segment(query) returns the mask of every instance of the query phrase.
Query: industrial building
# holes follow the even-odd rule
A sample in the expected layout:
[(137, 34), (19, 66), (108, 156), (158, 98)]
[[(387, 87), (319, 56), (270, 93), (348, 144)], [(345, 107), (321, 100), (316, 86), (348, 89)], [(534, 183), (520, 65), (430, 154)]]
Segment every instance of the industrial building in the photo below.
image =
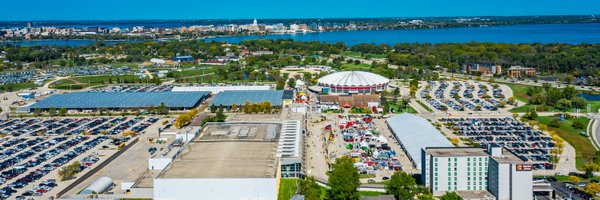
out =
[(20, 109), (30, 112), (37, 108), (44, 110), (52, 108), (58, 109), (63, 108), (70, 110), (89, 110), (106, 109), (111, 110), (134, 109), (146, 108), (150, 106), (157, 107), (163, 102), (168, 109), (175, 110), (184, 110), (194, 108), (201, 104), (204, 100), (210, 96), (210, 92), (73, 92), (75, 93), (56, 94)]
[(247, 199), (258, 199), (273, 200), (277, 199), (279, 179), (283, 176), (288, 177), (303, 177), (302, 167), (303, 157), (301, 144), (302, 136), (302, 130), (300, 121), (285, 121), (283, 123), (251, 122), (207, 123), (201, 132), (187, 144), (178, 154), (154, 179), (154, 199)]
[(526, 163), (514, 154), (500, 146), (494, 145), (490, 145), (488, 149), (469, 147), (430, 147), (422, 149), (422, 176), (421, 174), (422, 182), (434, 195), (442, 195), (447, 192), (456, 192), (465, 199), (496, 199), (500, 200), (521, 199), (530, 199), (533, 197), (532, 176), (532, 166)]
[(421, 158), (422, 160), (421, 151), (423, 148), (436, 147), (453, 147), (452, 143), (447, 140), (437, 129), (426, 120), (413, 114), (404, 113), (402, 114), (396, 115), (386, 119), (386, 122), (393, 135), (413, 164), (416, 169), (421, 169)]
[(322, 93), (339, 94), (367, 94), (378, 93), (386, 90), (390, 80), (380, 75), (368, 72), (358, 71), (344, 71), (330, 74), (322, 77), (318, 79), (318, 85)]
[(229, 108), (234, 104), (239, 105), (237, 106), (243, 105), (248, 100), (251, 104), (267, 102), (270, 102), (272, 106), (279, 107), (283, 105), (283, 101), (284, 91), (282, 90), (229, 90), (218, 93), (213, 100), (211, 104), (218, 105), (222, 105)]

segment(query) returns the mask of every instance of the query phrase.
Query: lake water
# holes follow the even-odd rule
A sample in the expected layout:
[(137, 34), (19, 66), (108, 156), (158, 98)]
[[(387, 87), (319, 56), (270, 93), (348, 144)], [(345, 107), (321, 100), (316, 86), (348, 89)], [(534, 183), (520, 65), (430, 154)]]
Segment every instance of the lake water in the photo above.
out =
[(581, 93), (583, 94), (579, 94), (578, 96), (583, 98), (587, 100), (588, 101), (600, 101), (600, 94), (593, 94)]
[(349, 45), (364, 43), (373, 43), (377, 44), (384, 43), (392, 45), (398, 43), (461, 43), (474, 41), (479, 42), (514, 43), (569, 43), (573, 44), (586, 43), (600, 43), (600, 23), (593, 24), (551, 24), (529, 25), (501, 26), (470, 28), (434, 29), (402, 30), (383, 30), (361, 31), (347, 31), (316, 33), (302, 34), (291, 34), (252, 36), (221, 37), (208, 39), (208, 40), (223, 41), (230, 43), (238, 43), (243, 40), (266, 39), (292, 39), (300, 41), (318, 41), (330, 43), (343, 42)]
[[(279, 34), (256, 36), (239, 36), (208, 38), (207, 41), (222, 41), (230, 43), (238, 43), (245, 40), (264, 39), (292, 39), (300, 41), (317, 41), (330, 43), (341, 42), (351, 45), (362, 43), (374, 43), (378, 44), (383, 43), (392, 45), (396, 43), (461, 43), (474, 41), (479, 42), (514, 43), (568, 43), (572, 44), (587, 43), (600, 43), (600, 23), (592, 24), (550, 24), (528, 25), (500, 26), (469, 28), (433, 29), (401, 30), (376, 30), (354, 31), (344, 31), (302, 34)], [(10, 44), (26, 46), (38, 45), (80, 46), (94, 44), (97, 41), (91, 40), (34, 40), (32, 41), (0, 42), (0, 44), (10, 43)], [(108, 44), (123, 42), (131, 42), (129, 41), (105, 41)]]
[[(45, 45), (52, 46), (83, 46), (92, 45), (98, 42), (97, 40), (89, 39), (80, 39), (76, 40), (30, 40), (16, 41), (0, 42), (0, 45), (7, 44), (25, 46)], [(136, 42), (140, 40), (111, 40), (109, 41), (104, 41), (105, 44), (108, 45), (127, 42)]]

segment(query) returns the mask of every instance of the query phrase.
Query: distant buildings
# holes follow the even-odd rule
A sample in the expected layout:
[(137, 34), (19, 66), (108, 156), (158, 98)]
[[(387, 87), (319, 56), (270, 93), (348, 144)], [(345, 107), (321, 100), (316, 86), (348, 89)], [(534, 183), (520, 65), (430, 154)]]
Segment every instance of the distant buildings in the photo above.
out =
[(500, 65), (486, 64), (464, 64), (462, 69), (464, 73), (470, 74), (473, 73), (489, 74), (494, 75), (500, 75), (502, 72), (502, 68)]
[(536, 69), (534, 68), (529, 68), (518, 66), (512, 66), (506, 70), (507, 72), (507, 76), (510, 77), (520, 78), (525, 76), (532, 77), (536, 75)]
[(536, 68), (530, 68), (518, 66), (512, 66), (507, 69), (503, 69), (501, 65), (485, 64), (463, 64), (462, 69), (463, 73), (470, 74), (477, 73), (483, 75), (501, 75), (505, 73), (507, 77), (512, 77), (517, 78), (526, 77), (524, 76), (531, 77), (536, 76)]
[[(533, 197), (532, 174), (532, 166), (528, 164), (512, 153), (499, 146), (490, 145), (488, 149), (465, 147), (434, 147), (422, 149), (422, 183), (435, 195), (442, 195), (447, 192), (456, 192), (460, 195), (464, 195), (470, 199), (475, 195), (480, 195), (475, 199), (496, 199), (500, 200), (519, 199), (530, 199)], [(492, 194), (495, 198), (488, 195)]]
[(178, 62), (192, 62), (196, 60), (191, 56), (180, 56), (178, 55), (173, 57), (173, 61)]

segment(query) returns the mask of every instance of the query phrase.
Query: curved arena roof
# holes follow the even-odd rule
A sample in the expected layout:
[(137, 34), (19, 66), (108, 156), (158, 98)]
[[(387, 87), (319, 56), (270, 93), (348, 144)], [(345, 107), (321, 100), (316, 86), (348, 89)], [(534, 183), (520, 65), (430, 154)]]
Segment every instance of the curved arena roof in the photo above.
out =
[(421, 169), (421, 149), (429, 147), (453, 147), (452, 143), (447, 140), (438, 130), (425, 119), (412, 114), (404, 113), (402, 114), (393, 116), (387, 119), (386, 122), (394, 135), (413, 162), (413, 163), (417, 169)]
[(371, 86), (378, 85), (387, 84), (390, 80), (380, 75), (368, 72), (358, 71), (343, 71), (327, 75), (318, 79), (319, 84), (329, 85), (344, 86)]

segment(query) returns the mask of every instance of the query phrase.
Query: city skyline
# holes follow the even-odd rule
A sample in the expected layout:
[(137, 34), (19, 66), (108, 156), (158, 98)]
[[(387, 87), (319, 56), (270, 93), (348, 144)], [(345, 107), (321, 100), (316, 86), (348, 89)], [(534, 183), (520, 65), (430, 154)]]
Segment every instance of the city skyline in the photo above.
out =
[[(252, 2), (237, 0), (228, 1), (226, 4), (221, 2), (210, 2), (210, 7), (203, 1), (180, 0), (164, 5), (161, 1), (155, 0), (142, 1), (138, 0), (124, 2), (113, 0), (108, 0), (101, 3), (84, 1), (65, 0), (51, 1), (32, 0), (25, 2), (18, 2), (6, 1), (0, 2), (0, 8), (27, 8), (25, 9), (0, 9), (0, 21), (79, 20), (190, 20), (217, 19), (281, 19), (332, 18), (376, 18), (399, 17), (425, 17), (516, 16), (549, 15), (591, 15), (600, 13), (600, 2), (588, 0), (576, 0), (567, 2), (558, 0), (541, 1), (543, 0), (526, 1), (512, 0), (497, 2), (483, 2), (471, 0), (464, 1), (459, 4), (441, 0), (417, 1), (382, 1), (376, 4), (365, 5), (361, 1), (355, 0), (346, 1), (343, 5), (336, 2), (323, 2), (312, 0), (306, 1), (301, 5), (293, 3), (268, 0), (269, 1)], [(54, 12), (45, 12), (50, 9)], [(494, 8), (492, 13), (489, 8)]]

